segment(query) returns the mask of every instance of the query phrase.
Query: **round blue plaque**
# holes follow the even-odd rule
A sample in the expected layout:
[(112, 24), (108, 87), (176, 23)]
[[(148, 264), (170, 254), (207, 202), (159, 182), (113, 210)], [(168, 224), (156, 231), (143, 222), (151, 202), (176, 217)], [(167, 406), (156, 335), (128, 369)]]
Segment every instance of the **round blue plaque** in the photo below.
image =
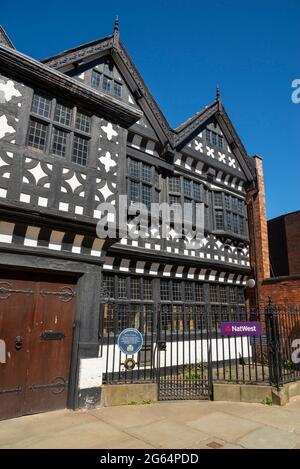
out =
[(140, 331), (134, 328), (129, 328), (125, 329), (119, 334), (118, 339), (118, 345), (122, 353), (127, 354), (133, 354), (137, 353), (142, 349), (143, 343), (143, 337)]

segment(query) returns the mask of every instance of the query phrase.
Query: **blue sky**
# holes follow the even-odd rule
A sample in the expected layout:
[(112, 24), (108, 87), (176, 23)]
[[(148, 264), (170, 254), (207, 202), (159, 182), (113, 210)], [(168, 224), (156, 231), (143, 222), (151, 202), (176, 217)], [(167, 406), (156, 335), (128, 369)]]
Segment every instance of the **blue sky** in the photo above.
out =
[(123, 42), (166, 117), (172, 126), (178, 125), (214, 99), (216, 83), (220, 84), (223, 102), (249, 154), (257, 153), (263, 156), (266, 186), (268, 219), (288, 212), (299, 210), (300, 150), (299, 128), (300, 120), (300, 105), (291, 102), (291, 81), (300, 77), (300, 30), (299, 26), (300, 0), (150, 0), (117, 0), (113, 2), (90, 0), (86, 2), (75, 0), (43, 2), (35, 0), (28, 2), (17, 0), (12, 2), (0, 0), (1, 22), (14, 43), (17, 49), (35, 58), (40, 59), (69, 48), (111, 33), (115, 16), (119, 14), (121, 37)]

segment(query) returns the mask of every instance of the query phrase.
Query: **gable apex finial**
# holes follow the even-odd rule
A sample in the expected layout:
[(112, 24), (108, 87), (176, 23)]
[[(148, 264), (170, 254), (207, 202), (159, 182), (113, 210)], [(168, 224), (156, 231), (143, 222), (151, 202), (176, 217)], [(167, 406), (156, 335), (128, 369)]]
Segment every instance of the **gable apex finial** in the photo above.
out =
[(117, 14), (116, 16), (114, 26), (114, 31), (119, 31), (119, 18)]
[(220, 98), (220, 89), (219, 84), (217, 84), (216, 89), (216, 100), (218, 100), (219, 102)]

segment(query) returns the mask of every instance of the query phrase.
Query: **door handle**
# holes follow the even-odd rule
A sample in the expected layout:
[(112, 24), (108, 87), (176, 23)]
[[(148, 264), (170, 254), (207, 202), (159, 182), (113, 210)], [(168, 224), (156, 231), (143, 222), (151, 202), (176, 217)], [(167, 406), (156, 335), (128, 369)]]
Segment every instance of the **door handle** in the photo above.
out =
[(15, 346), (16, 350), (20, 350), (22, 348), (23, 344), (23, 338), (20, 336), (16, 336), (15, 341)]

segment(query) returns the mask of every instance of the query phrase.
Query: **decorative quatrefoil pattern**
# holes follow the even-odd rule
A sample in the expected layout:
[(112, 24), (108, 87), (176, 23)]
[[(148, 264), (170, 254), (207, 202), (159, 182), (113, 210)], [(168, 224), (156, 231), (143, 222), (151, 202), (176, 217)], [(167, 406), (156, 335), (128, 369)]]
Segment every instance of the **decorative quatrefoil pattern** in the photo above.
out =
[(223, 150), (219, 150), (211, 145), (207, 145), (204, 138), (204, 133), (202, 132), (197, 135), (197, 137), (188, 144), (188, 148), (192, 149), (196, 152), (200, 154), (206, 155), (212, 162), (215, 161), (222, 163), (226, 166), (230, 168), (234, 169), (241, 172), (241, 169), (237, 162), (236, 158), (234, 157), (228, 144), (225, 140), (224, 142), (224, 146)]
[(81, 197), (85, 197), (86, 174), (82, 173), (78, 171), (74, 171), (73, 169), (63, 168), (63, 177), (61, 187), (61, 192), (66, 193), (70, 196), (76, 195)]
[(32, 158), (26, 157), (24, 162), (23, 177), (22, 182), (26, 184), (32, 184), (38, 187), (41, 187), (49, 189), (50, 187), (50, 183), (52, 175), (53, 165), (48, 163), (37, 160)]
[(19, 120), (19, 109), (22, 104), (22, 91), (23, 85), (17, 82), (11, 80), (0, 75), (0, 140), (2, 139), (11, 143), (15, 144), (15, 135), (17, 128)]
[(100, 126), (99, 143), (98, 151), (97, 168), (99, 172), (96, 179), (95, 202), (94, 218), (101, 218), (101, 212), (99, 209), (99, 203), (110, 203), (114, 205), (116, 202), (117, 180), (117, 170), (120, 148), (120, 139), (122, 130), (119, 126), (106, 121), (102, 118)]

